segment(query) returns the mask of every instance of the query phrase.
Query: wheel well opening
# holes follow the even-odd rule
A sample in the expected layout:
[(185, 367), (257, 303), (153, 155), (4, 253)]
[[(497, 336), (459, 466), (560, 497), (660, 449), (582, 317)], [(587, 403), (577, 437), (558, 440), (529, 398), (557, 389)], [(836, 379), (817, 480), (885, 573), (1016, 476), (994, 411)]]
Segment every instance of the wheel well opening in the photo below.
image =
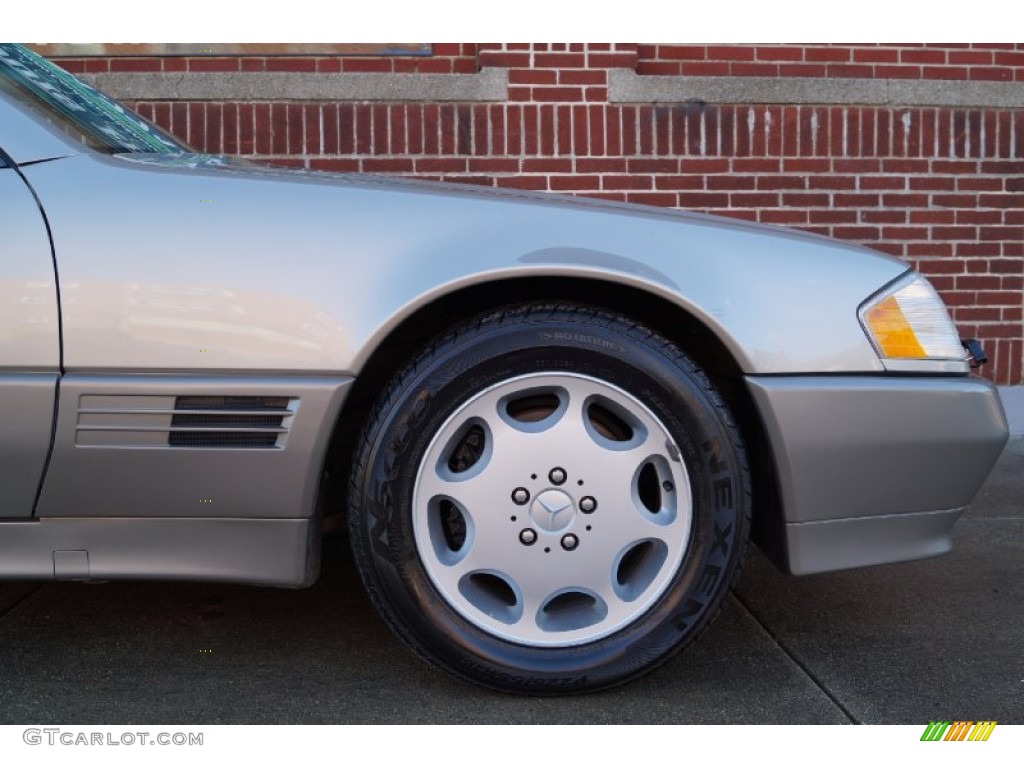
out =
[(667, 300), (637, 288), (596, 280), (556, 277), (543, 277), (496, 281), (455, 291), (421, 308), (401, 322), (372, 354), (352, 386), (332, 435), (318, 499), (318, 510), (326, 533), (344, 529), (344, 516), (351, 459), (370, 407), (391, 378), (428, 341), (459, 320), (512, 304), (531, 302), (569, 302), (585, 304), (627, 316), (679, 345), (713, 381), (736, 418), (747, 448), (751, 468), (754, 497), (753, 538), (779, 567), (785, 568), (781, 521), (773, 456), (754, 403), (745, 387), (741, 368), (720, 339), (692, 315)]

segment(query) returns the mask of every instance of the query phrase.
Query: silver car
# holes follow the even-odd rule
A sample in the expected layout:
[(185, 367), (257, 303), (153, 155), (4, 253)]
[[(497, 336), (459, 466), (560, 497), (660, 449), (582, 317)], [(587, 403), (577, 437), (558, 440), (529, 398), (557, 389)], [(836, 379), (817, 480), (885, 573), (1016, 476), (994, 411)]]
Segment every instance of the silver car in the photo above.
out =
[(940, 299), (926, 280), (886, 255), (808, 234), (661, 209), (396, 179), (271, 169), (195, 152), (24, 48), (3, 44), (0, 59), (0, 575), (8, 578), (204, 580), (301, 587), (317, 579), (323, 531), (346, 525), (358, 571), (383, 618), (419, 656), (459, 678), (496, 689), (537, 694), (595, 690), (630, 680), (661, 663), (702, 632), (723, 606), (751, 537), (782, 570), (802, 574), (920, 558), (949, 550), (951, 528), (987, 476), (1008, 435), (995, 388), (969, 373), (983, 353), (966, 353)]

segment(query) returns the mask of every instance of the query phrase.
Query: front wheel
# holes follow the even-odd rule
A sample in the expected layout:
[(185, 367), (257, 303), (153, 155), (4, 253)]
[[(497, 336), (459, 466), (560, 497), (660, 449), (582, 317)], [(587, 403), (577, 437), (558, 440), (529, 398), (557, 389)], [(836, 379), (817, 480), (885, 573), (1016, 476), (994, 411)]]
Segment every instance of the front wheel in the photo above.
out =
[(717, 613), (738, 573), (750, 523), (749, 479), (742, 443), (728, 410), (703, 373), (672, 343), (620, 317), (577, 305), (521, 306), (475, 319), (438, 339), (397, 377), (381, 397), (365, 431), (352, 474), (350, 522), (355, 559), (373, 602), (398, 635), (420, 656), (456, 676), (490, 688), (521, 693), (567, 693), (600, 689), (631, 679), (660, 664), (700, 633)]

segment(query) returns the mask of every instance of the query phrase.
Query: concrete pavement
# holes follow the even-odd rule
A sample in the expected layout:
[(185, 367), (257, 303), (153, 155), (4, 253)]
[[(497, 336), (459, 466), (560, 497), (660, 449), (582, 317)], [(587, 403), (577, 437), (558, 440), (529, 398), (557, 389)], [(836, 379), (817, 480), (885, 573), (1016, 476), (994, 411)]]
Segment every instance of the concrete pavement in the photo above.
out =
[(1004, 723), (1024, 723), (1024, 448), (1024, 441), (1012, 441), (973, 507), (956, 527), (954, 553), (932, 560), (800, 578), (780, 574), (754, 549), (723, 615), (700, 642), (651, 675), (617, 690), (568, 700), (508, 697), (467, 687), (429, 669), (402, 648), (372, 611), (354, 571), (345, 540), (329, 543), (323, 579), (310, 590), (292, 591), (217, 585), (124, 583), (0, 583), (0, 722), (9, 723), (839, 723), (926, 724), (930, 719), (992, 719)]

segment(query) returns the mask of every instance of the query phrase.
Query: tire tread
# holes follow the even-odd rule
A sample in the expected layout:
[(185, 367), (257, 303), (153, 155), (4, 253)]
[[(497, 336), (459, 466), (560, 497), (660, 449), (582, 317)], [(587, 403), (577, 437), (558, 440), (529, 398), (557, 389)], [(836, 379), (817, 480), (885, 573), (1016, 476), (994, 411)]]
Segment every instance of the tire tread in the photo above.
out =
[[(432, 667), (470, 683), (501, 692), (535, 696), (589, 693), (619, 685), (644, 675), (667, 662), (683, 649), (703, 636), (721, 612), (739, 577), (749, 548), (749, 531), (752, 513), (752, 493), (749, 465), (740, 430), (730, 410), (706, 374), (677, 345), (648, 328), (625, 317), (596, 307), (565, 302), (552, 302), (507, 306), (454, 325), (420, 350), (402, 370), (395, 375), (379, 396), (362, 428), (348, 481), (348, 523), (354, 561), (369, 597), (387, 625), (416, 656)], [(699, 625), (674, 650), (628, 674), (606, 684), (579, 691), (512, 690), (497, 682), (492, 684), (439, 663), (399, 619), (373, 579), (366, 577), (370, 570), (368, 548), (360, 544), (358, 520), (363, 504), (362, 481), (365, 477), (377, 437), (392, 411), (403, 402), (406, 391), (429, 363), (454, 348), (467, 333), (477, 333), (490, 328), (497, 329), (526, 322), (549, 322), (553, 320), (592, 326), (597, 325), (620, 333), (651, 348), (683, 369), (698, 386), (735, 446), (742, 484), (744, 514), (741, 524), (744, 528), (737, 562), (714, 608), (703, 615)]]

